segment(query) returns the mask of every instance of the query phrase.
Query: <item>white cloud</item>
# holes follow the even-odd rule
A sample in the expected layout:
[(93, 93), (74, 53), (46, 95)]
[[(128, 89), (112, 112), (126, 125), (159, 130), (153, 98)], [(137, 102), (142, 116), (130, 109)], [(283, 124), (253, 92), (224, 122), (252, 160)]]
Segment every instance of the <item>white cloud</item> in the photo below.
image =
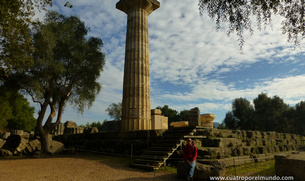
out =
[[(304, 55), (301, 48), (296, 48), (291, 44), (287, 43), (287, 36), (281, 33), (281, 18), (274, 16), (272, 23), (272, 29), (268, 27), (260, 32), (256, 30), (251, 37), (247, 31), (244, 36), (246, 41), (243, 48), (243, 55), (239, 49), (237, 37), (233, 33), (229, 38), (224, 27), (219, 32), (215, 32), (215, 23), (211, 21), (209, 17), (199, 15), (197, 1), (189, 0), (180, 1), (160, 0), (161, 7), (149, 16), (151, 88), (152, 92), (152, 107), (166, 105), (178, 110), (189, 109), (196, 106), (203, 110), (225, 113), (231, 106), (231, 101), (238, 97), (244, 97), (251, 100), (262, 92), (267, 92), (269, 96), (277, 95), (291, 104), (304, 99), (305, 73), (299, 68), (304, 68), (304, 64), (298, 56)], [(122, 91), (125, 47), (126, 25), (127, 15), (114, 7), (117, 1), (79, 0), (71, 2), (75, 6), (71, 9), (63, 7), (63, 3), (55, 3), (53, 9), (58, 10), (66, 15), (76, 15), (90, 27), (90, 36), (97, 36), (104, 40), (103, 50), (106, 54), (106, 65), (100, 79), (103, 88), (91, 110), (85, 112), (83, 117), (73, 117), (71, 108), (64, 113), (64, 117), (82, 121), (94, 114), (96, 120), (103, 120), (107, 115), (105, 109), (111, 104), (122, 100)], [(256, 63), (265, 62), (264, 66), (295, 64), (286, 76), (276, 74), (265, 77), (250, 77), (246, 74), (239, 73), (245, 69), (253, 71), (257, 69)], [(217, 115), (220, 120), (226, 115)], [(300, 46), (304, 48), (304, 43)], [(296, 72), (300, 74), (295, 76)]]

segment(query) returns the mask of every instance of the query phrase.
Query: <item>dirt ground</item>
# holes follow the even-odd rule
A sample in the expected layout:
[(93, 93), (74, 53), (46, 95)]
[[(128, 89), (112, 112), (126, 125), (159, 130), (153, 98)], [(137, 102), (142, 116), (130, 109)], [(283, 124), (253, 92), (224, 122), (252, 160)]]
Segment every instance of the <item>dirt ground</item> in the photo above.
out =
[(109, 157), (97, 158), (82, 156), (76, 157), (62, 157), (40, 158), (7, 159), (0, 160), (0, 181), (72, 181), (139, 181), (146, 180), (151, 181), (156, 180), (160, 181), (165, 180), (167, 181), (178, 180), (176, 174), (166, 171), (148, 172), (130, 168), (126, 159), (118, 159), (114, 157)]

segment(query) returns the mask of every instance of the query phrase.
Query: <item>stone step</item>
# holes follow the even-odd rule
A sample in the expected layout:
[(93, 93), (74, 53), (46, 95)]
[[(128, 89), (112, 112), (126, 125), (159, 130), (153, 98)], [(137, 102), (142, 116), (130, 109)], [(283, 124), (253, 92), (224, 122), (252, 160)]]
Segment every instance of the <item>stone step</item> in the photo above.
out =
[(159, 155), (170, 156), (168, 155), (172, 152), (162, 151), (145, 151), (144, 154), (147, 155)]
[(158, 161), (164, 161), (165, 158), (166, 160), (167, 156), (163, 156), (151, 155), (142, 155), (137, 158), (142, 159), (146, 159)]
[(172, 143), (162, 142), (164, 143), (160, 142), (158, 143), (153, 143), (152, 146), (155, 147), (173, 147), (173, 148), (178, 146), (179, 145), (176, 141), (176, 143)]
[(151, 147), (147, 150), (152, 151), (167, 151), (172, 152), (174, 148), (172, 147)]
[(158, 139), (153, 142), (151, 147), (140, 156), (136, 159), (135, 163), (131, 166), (138, 168), (151, 171), (159, 169), (164, 163), (172, 154), (182, 143), (186, 137), (187, 136), (193, 136), (195, 131), (194, 128), (172, 128), (163, 134), (162, 138)]
[(197, 135), (199, 136), (194, 135), (196, 136), (192, 135), (185, 135), (184, 138), (198, 139), (203, 139), (207, 138), (207, 136)]
[(169, 138), (165, 139), (160, 139), (156, 140), (156, 143), (177, 143), (181, 140), (179, 139), (172, 139)]

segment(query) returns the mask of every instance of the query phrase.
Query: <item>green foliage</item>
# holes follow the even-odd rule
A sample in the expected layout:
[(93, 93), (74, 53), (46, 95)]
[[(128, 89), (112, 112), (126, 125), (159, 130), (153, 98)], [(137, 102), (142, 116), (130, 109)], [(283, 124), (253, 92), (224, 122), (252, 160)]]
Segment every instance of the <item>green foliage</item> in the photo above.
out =
[(167, 116), (165, 117), (169, 117), (168, 118), (169, 125), (171, 122), (184, 121), (188, 120), (189, 110), (183, 110), (178, 113), (179, 112), (175, 110), (168, 107), (170, 106), (167, 105), (162, 106), (164, 107), (159, 106), (155, 108), (158, 109), (160, 109), (162, 111), (162, 115)]
[(78, 127), (89, 128), (96, 127), (100, 130), (103, 124), (107, 122), (106, 118), (103, 122), (102, 124), (100, 121), (89, 123), (88, 121), (85, 125), (81, 125)]
[(295, 126), (297, 133), (304, 135), (305, 135), (305, 102), (303, 101), (299, 102), (301, 103), (296, 104), (295, 109)]
[[(248, 30), (251, 34), (254, 32), (252, 22), (253, 19), (256, 19), (257, 28), (260, 30), (263, 23), (264, 27), (272, 21), (272, 15), (278, 15), (283, 17), (284, 19), (282, 22), (282, 32), (288, 35), (288, 41), (293, 41), (295, 45), (298, 45), (300, 41), (304, 38), (305, 34), (305, 25), (304, 27), (305, 20), (304, 16), (305, 12), (305, 5), (303, 1), (295, 0), (284, 1), (272, 0), (251, 0), (243, 1), (221, 0), (199, 0), (199, 11), (202, 16), (206, 11), (208, 15), (216, 22), (216, 30), (220, 30), (221, 23), (228, 23), (228, 35), (235, 32), (239, 38), (239, 44), (241, 49), (244, 43), (243, 32)], [(251, 18), (254, 16), (256, 18)]]
[[(28, 66), (33, 63), (32, 56), (31, 56), (34, 51), (32, 40), (29, 27), (37, 23), (38, 22), (34, 19), (35, 11), (40, 10), (38, 11), (45, 10), (48, 5), (52, 5), (52, 0), (0, 0), (0, 42), (1, 46), (0, 57), (0, 83), (3, 78), (7, 77), (10, 75), (23, 70), (24, 66)], [(64, 6), (67, 7), (72, 8), (72, 5), (67, 0)]]
[(298, 104), (293, 108), (286, 104), (285, 104), (283, 100), (277, 96), (272, 97), (268, 97), (266, 93), (260, 93), (258, 97), (253, 100), (254, 108), (249, 101), (243, 98), (239, 98), (235, 99), (232, 103), (232, 110), (227, 113), (225, 118), (223, 122), (227, 128), (232, 129), (238, 129), (268, 131), (272, 131), (301, 134), (305, 135), (305, 104), (303, 101)]
[(29, 33), (29, 26), (32, 25), (36, 21), (33, 21), (33, 16), (35, 15), (35, 11), (34, 7), (38, 8), (39, 10), (43, 9), (48, 5), (52, 4), (52, 0), (29, 0), (25, 1), (21, 0), (0, 0), (0, 40), (1, 44), (0, 59), (0, 79), (4, 76), (8, 76), (8, 74), (12, 69), (20, 71), (23, 66), (29, 65), (32, 61), (31, 53), (33, 53), (32, 39)]
[(234, 115), (232, 111), (228, 111), (230, 112), (227, 112), (223, 122), (225, 124), (226, 128), (231, 129), (237, 129), (238, 127), (238, 120)]
[(238, 119), (238, 121), (236, 126), (239, 128), (248, 129), (252, 129), (256, 126), (255, 125), (253, 122), (253, 115), (254, 111), (253, 107), (248, 100), (247, 100), (243, 98), (238, 98), (234, 100), (232, 104), (232, 113), (234, 116), (234, 117)]
[(115, 104), (117, 103), (113, 103), (105, 110), (107, 111), (109, 116), (112, 118), (117, 121), (121, 120), (122, 112), (122, 104), (120, 101), (119, 103)]
[[(38, 103), (40, 108), (37, 120), (37, 124), (42, 142), (42, 148), (48, 152), (47, 140), (47, 136), (61, 121), (62, 114), (67, 103), (69, 103), (75, 107), (79, 113), (83, 113), (85, 109), (91, 107), (95, 99), (96, 95), (100, 92), (101, 86), (98, 80), (101, 72), (105, 63), (105, 56), (101, 49), (103, 43), (100, 38), (92, 37), (87, 37), (88, 29), (82, 21), (77, 17), (73, 16), (67, 17), (51, 11), (47, 13), (43, 23), (37, 23), (34, 27), (32, 32), (33, 36), (33, 45), (35, 48), (33, 55), (33, 64), (25, 69), (22, 73), (15, 75), (16, 80), (24, 91), (32, 97), (33, 102)], [(48, 106), (51, 110), (45, 121), (44, 119)], [(56, 121), (52, 122), (55, 117), (56, 115)]]
[(162, 115), (166, 116), (167, 118), (168, 116), (168, 123), (174, 122), (179, 120), (178, 117), (178, 111), (175, 110), (170, 108), (169, 107), (168, 105), (164, 105), (163, 107), (158, 106), (157, 108), (156, 106), (156, 109), (160, 109), (162, 111)]
[(257, 98), (253, 100), (255, 107), (255, 119), (262, 131), (271, 131), (275, 130), (275, 129), (279, 123), (280, 118), (283, 117), (285, 112), (289, 110), (289, 106), (283, 102), (283, 100), (276, 96), (272, 98), (268, 97), (267, 94), (261, 93)]
[(10, 89), (5, 86), (1, 86), (0, 89), (0, 116), (0, 129), (5, 130), (3, 129), (10, 130), (14, 130), (18, 129), (28, 131), (33, 131), (35, 127), (36, 123), (36, 119), (34, 117), (35, 108), (30, 106), (29, 102), (20, 94), (15, 90), (14, 89)]
[[(76, 106), (79, 112), (83, 112), (86, 107), (90, 107), (95, 99), (101, 88), (100, 84), (97, 81), (103, 68), (105, 61), (105, 55), (101, 51), (101, 47), (103, 44), (101, 39), (93, 37), (86, 38), (89, 29), (75, 16), (68, 17), (61, 15), (56, 12), (48, 12), (43, 23), (37, 24), (33, 32), (34, 46), (37, 49), (33, 55), (34, 59), (34, 65), (28, 68), (25, 75), (26, 80), (30, 80), (25, 85), (25, 90), (33, 97), (33, 101), (40, 103), (48, 102), (58, 106), (60, 102), (70, 101), (70, 103)], [(46, 99), (47, 95), (51, 95), (50, 99)]]
[(179, 112), (178, 117), (178, 121), (187, 121), (189, 118), (189, 110), (183, 110)]

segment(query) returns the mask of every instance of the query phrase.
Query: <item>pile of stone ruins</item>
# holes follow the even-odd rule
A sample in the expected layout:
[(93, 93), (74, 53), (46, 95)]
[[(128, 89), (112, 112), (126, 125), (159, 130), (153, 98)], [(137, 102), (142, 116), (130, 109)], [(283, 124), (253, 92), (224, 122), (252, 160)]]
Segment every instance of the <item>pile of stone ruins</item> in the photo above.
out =
[[(34, 132), (29, 133), (22, 130), (13, 130), (15, 131), (0, 133), (0, 157), (3, 156), (20, 156), (25, 155), (40, 156), (41, 150), (41, 143), (38, 138), (34, 136)], [(64, 150), (64, 144), (54, 140), (50, 140), (51, 153), (53, 154), (58, 153)]]

